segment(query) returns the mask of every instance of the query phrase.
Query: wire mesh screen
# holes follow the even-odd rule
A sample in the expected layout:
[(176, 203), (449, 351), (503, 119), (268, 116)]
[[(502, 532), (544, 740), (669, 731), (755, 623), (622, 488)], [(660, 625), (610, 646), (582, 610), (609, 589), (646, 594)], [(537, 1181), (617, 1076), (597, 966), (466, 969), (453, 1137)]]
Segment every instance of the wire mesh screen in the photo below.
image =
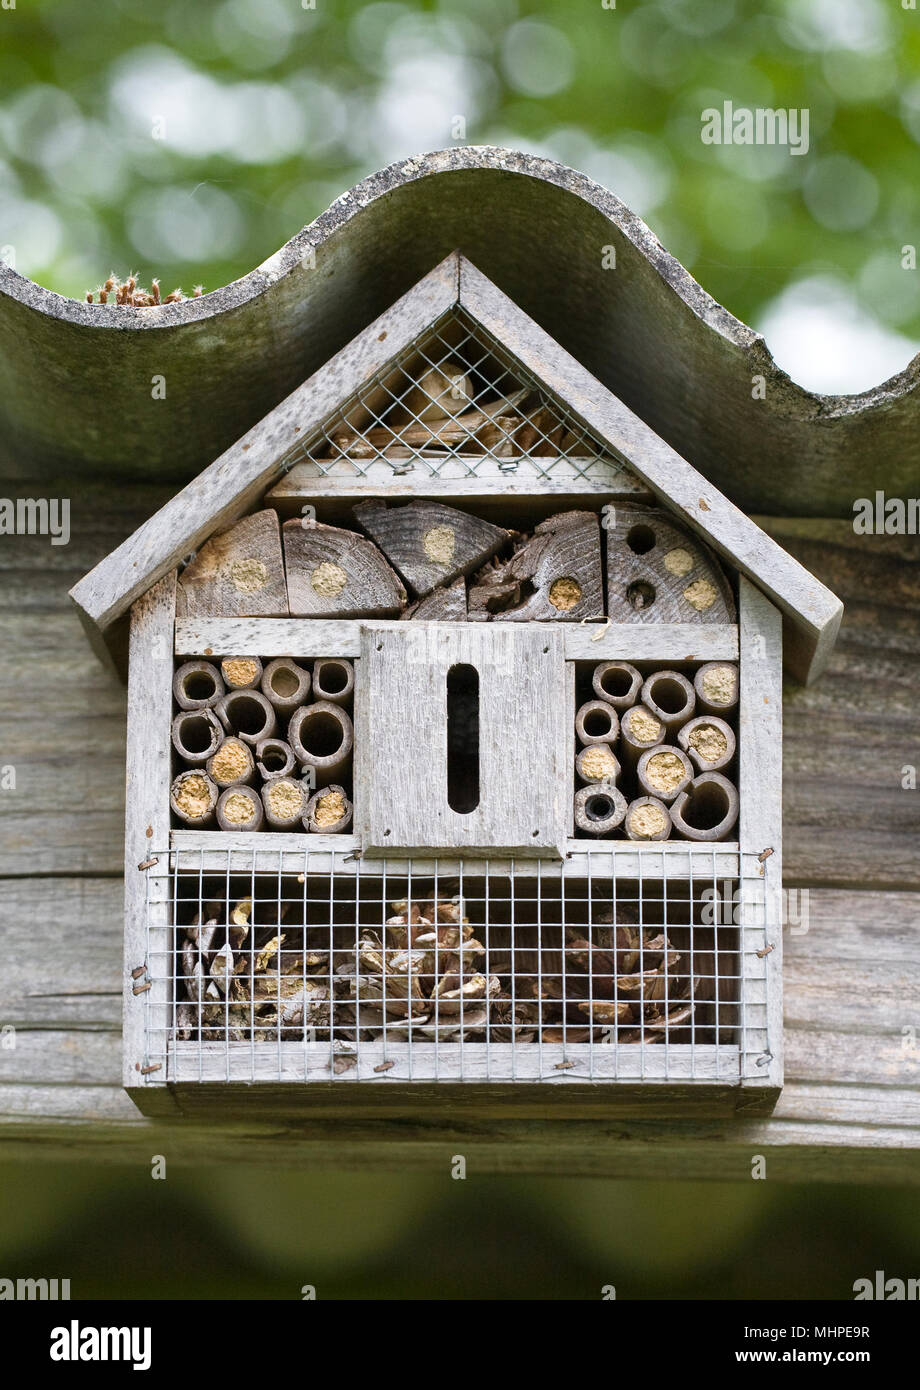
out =
[(166, 1070), (168, 1080), (488, 1080), (643, 1077), (729, 1079), (758, 1075), (766, 1057), (768, 919), (764, 865), (752, 856), (690, 845), (678, 855), (642, 848), (617, 868), (617, 856), (590, 851), (560, 869), (537, 862), (371, 863), (338, 852), (261, 851), (244, 867), (241, 853), (181, 850), (158, 853), (148, 873), (147, 1069)]
[(496, 461), (502, 472), (515, 472), (525, 460), (528, 476), (602, 476), (613, 460), (564, 404), (547, 393), (495, 339), (456, 307), (350, 398), (320, 432), (283, 458), (284, 469), (307, 462), (317, 477), (332, 474), (356, 477), (396, 475), (420, 469), (433, 476), (456, 478), (477, 474), (486, 459)]

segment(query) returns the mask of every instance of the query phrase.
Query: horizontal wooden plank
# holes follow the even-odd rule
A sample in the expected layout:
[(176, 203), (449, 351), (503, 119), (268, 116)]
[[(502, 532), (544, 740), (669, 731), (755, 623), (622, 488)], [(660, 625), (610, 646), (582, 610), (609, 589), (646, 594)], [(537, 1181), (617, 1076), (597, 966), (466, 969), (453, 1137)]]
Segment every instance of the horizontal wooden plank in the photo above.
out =
[[(285, 618), (180, 618), (176, 620), (175, 651), (178, 656), (243, 655), (270, 657), (285, 655), (306, 658), (322, 656), (359, 657), (361, 622), (354, 620), (333, 620)], [(694, 661), (739, 659), (738, 629), (735, 625), (574, 623), (563, 625), (566, 660)], [(516, 629), (544, 627), (537, 623), (515, 624)]]
[[(177, 829), (170, 832), (170, 847), (176, 852), (173, 865), (162, 864), (157, 872), (215, 873), (255, 871), (265, 873), (349, 874), (366, 877), (407, 872), (410, 864), (415, 877), (459, 875), (462, 862), (448, 851), (436, 858), (431, 855), (387, 856), (386, 861), (355, 854), (358, 842), (354, 835), (327, 836), (273, 832), (226, 832)], [(605, 841), (602, 845), (586, 840), (567, 840), (565, 862), (515, 860), (501, 853), (488, 857), (489, 874), (546, 875), (575, 879), (586, 877), (589, 858), (592, 876), (627, 879), (644, 876), (672, 881), (695, 877), (697, 881), (732, 878), (739, 874), (738, 843), (727, 841), (715, 846), (676, 841), (640, 845), (627, 841)], [(476, 872), (468, 858), (462, 866), (467, 877)]]
[[(423, 1084), (439, 1081), (474, 1083), (538, 1082), (569, 1088), (591, 1080), (634, 1082), (667, 1080), (729, 1083), (724, 1097), (729, 1101), (739, 1079), (740, 1060), (737, 1046), (689, 1046), (617, 1048), (582, 1044), (525, 1045), (466, 1043), (461, 1047), (414, 1043), (362, 1043), (353, 1065), (333, 1081), (333, 1052), (329, 1044), (267, 1043), (254, 1044), (180, 1043), (169, 1048), (168, 1079), (174, 1082), (223, 1082), (228, 1072), (238, 1082), (326, 1083), (343, 1088), (364, 1080), (385, 1091), (407, 1082)], [(593, 1087), (590, 1099), (595, 1103), (604, 1100), (602, 1087)], [(214, 1113), (219, 1114), (219, 1097), (215, 1091)]]
[(674, 662), (721, 660), (737, 660), (739, 653), (738, 629), (735, 625), (623, 623), (565, 624), (565, 653), (568, 660), (602, 661), (611, 660)]
[(129, 1162), (162, 1150), (179, 1164), (263, 1162), (319, 1167), (430, 1169), (443, 1164), (444, 1151), (473, 1154), (480, 1171), (556, 1172), (601, 1176), (633, 1176), (638, 1164), (646, 1177), (749, 1178), (751, 1153), (765, 1153), (771, 1179), (920, 1183), (920, 894), (815, 890), (809, 894), (807, 930), (786, 934), (786, 1086), (773, 1118), (676, 1119), (667, 1099), (624, 1126), (602, 1113), (586, 1118), (580, 1093), (566, 1082), (552, 1089), (552, 1106), (528, 1113), (529, 1097), (511, 1108), (505, 1096), (489, 1102), (476, 1087), (451, 1090), (449, 1099), (426, 1087), (423, 1113), (404, 1112), (396, 1130), (382, 1101), (379, 1118), (358, 1117), (348, 1102), (357, 1088), (337, 1082), (318, 1088), (306, 1115), (273, 1121), (254, 1102), (247, 1121), (220, 1127), (186, 1118), (180, 1128), (144, 1119), (120, 1088), (120, 963), (122, 896), (119, 880), (21, 880), (7, 882), (0, 903), (0, 930), (9, 967), (0, 976), (0, 1018), (16, 1027), (15, 1049), (0, 1049), (0, 1135), (7, 1158), (73, 1157), (81, 1161)]
[(360, 625), (356, 621), (288, 618), (178, 618), (175, 625), (175, 653), (180, 656), (254, 656), (267, 657), (288, 656), (304, 658), (335, 657), (353, 658), (360, 655)]
[(383, 496), (392, 501), (420, 498), (444, 500), (453, 505), (475, 504), (489, 508), (507, 508), (508, 503), (527, 505), (532, 497), (549, 507), (597, 505), (600, 500), (651, 501), (651, 491), (616, 460), (560, 457), (544, 458), (531, 456), (501, 460), (489, 456), (455, 454), (431, 458), (431, 467), (423, 460), (362, 460), (359, 466), (349, 461), (296, 463), (266, 494), (266, 500), (286, 516), (298, 515), (303, 505), (327, 502), (340, 508), (351, 500)]

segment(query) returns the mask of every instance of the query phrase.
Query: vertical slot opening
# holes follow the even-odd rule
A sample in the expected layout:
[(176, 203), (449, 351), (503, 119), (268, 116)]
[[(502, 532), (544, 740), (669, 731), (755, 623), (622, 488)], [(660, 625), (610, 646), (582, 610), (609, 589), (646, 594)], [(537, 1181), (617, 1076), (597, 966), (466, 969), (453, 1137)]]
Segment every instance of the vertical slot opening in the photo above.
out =
[(450, 808), (460, 814), (467, 814), (478, 808), (480, 796), (479, 703), (479, 677), (476, 668), (468, 664), (458, 664), (451, 667), (447, 674), (447, 797)]

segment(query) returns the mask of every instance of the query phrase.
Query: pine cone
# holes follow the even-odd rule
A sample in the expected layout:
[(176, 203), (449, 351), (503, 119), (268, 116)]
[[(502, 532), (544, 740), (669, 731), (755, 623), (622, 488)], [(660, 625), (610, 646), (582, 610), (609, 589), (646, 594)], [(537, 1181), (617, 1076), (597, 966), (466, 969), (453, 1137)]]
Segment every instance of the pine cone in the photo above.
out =
[(177, 1004), (178, 1037), (190, 1038), (198, 1031), (201, 1041), (255, 1041), (295, 1040), (303, 1038), (305, 1029), (329, 1028), (330, 1017), (329, 952), (283, 948), (287, 935), (275, 926), (253, 927), (251, 923), (252, 901), (244, 898), (229, 911), (221, 904), (209, 905), (209, 911), (186, 928), (181, 946), (181, 960), (186, 1000)]
[(347, 992), (345, 997), (355, 1001), (348, 1013), (361, 1032), (385, 1029), (388, 1039), (403, 1041), (416, 1038), (450, 1042), (484, 1037), (493, 999), (500, 993), (499, 977), (484, 974), (477, 968), (485, 954), (485, 947), (473, 937), (473, 929), (455, 901), (429, 899), (426, 903), (392, 902), (395, 915), (386, 922), (384, 937), (366, 928), (358, 941), (356, 963), (343, 963), (336, 971)]
[(581, 1042), (602, 1040), (606, 1031), (613, 1029), (616, 1043), (661, 1042), (669, 1030), (687, 1023), (693, 1012), (694, 980), (680, 972), (682, 953), (670, 946), (663, 927), (606, 920), (589, 927), (567, 930), (563, 973), (550, 972), (530, 981), (533, 995), (544, 1000), (542, 1040), (550, 1042)]

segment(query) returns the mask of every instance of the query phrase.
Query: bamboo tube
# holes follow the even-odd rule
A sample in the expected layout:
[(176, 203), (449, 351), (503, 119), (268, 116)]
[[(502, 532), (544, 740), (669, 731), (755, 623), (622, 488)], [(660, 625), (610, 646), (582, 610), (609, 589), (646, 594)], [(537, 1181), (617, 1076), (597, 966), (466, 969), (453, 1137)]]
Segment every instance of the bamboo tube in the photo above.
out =
[(209, 759), (206, 766), (209, 775), (221, 790), (234, 785), (251, 785), (255, 780), (255, 763), (251, 749), (237, 737), (225, 738), (217, 750)]
[(691, 720), (679, 730), (677, 737), (679, 746), (686, 752), (699, 772), (722, 770), (730, 765), (735, 755), (736, 741), (734, 732), (725, 721), (715, 716), (703, 715)]
[(352, 663), (342, 658), (332, 658), (316, 660), (313, 667), (313, 691), (314, 699), (327, 701), (334, 704), (345, 706), (350, 703), (353, 695), (355, 675)]
[(262, 802), (258, 794), (251, 788), (244, 786), (234, 786), (226, 789), (219, 798), (216, 809), (217, 820), (221, 830), (235, 832), (252, 832), (261, 829), (264, 818), (264, 812)]
[(641, 754), (637, 768), (637, 779), (643, 794), (669, 804), (692, 782), (695, 770), (687, 755), (683, 750), (670, 745), (660, 744)]
[(610, 833), (621, 825), (627, 812), (627, 803), (625, 797), (614, 787), (589, 785), (580, 789), (575, 793), (574, 812), (575, 826), (591, 836), (602, 836)]
[(629, 839), (635, 841), (663, 841), (669, 839), (672, 829), (672, 823), (668, 808), (662, 801), (655, 797), (645, 796), (636, 799), (629, 804), (624, 821), (624, 830)]
[(674, 670), (661, 670), (647, 678), (642, 688), (641, 701), (662, 723), (668, 733), (674, 733), (695, 714), (696, 692), (688, 679)]
[(727, 838), (737, 822), (739, 810), (739, 799), (737, 789), (731, 781), (718, 772), (705, 772), (693, 779), (688, 788), (680, 793), (670, 808), (671, 819), (675, 829), (687, 839), (698, 841), (718, 841)]
[(215, 711), (227, 734), (235, 735), (250, 746), (256, 746), (261, 740), (274, 734), (277, 727), (277, 717), (274, 708), (262, 693), (253, 689), (230, 691), (215, 705)]
[(257, 657), (245, 656), (247, 657), (231, 657), (223, 658), (221, 662), (221, 674), (228, 690), (237, 690), (254, 688), (259, 685), (263, 672), (262, 661)]
[(578, 775), (584, 782), (591, 784), (606, 784), (615, 785), (621, 771), (620, 763), (607, 744), (590, 744), (580, 750), (576, 757), (575, 768)]
[(607, 701), (593, 700), (582, 705), (576, 714), (575, 723), (576, 734), (583, 745), (608, 744), (615, 745), (619, 736), (619, 719), (615, 710)]
[(599, 664), (593, 672), (592, 685), (597, 698), (609, 703), (620, 712), (627, 710), (638, 700), (643, 681), (641, 673), (631, 664), (621, 661), (610, 661)]
[(191, 661), (185, 663), (176, 670), (173, 681), (173, 692), (177, 704), (181, 710), (197, 710), (215, 705), (225, 692), (224, 682), (216, 666), (206, 661)]
[(666, 732), (660, 720), (645, 706), (641, 704), (633, 707), (622, 715), (620, 726), (620, 758), (624, 772), (632, 772), (643, 752), (661, 742)]
[(173, 781), (170, 792), (170, 807), (176, 817), (190, 827), (200, 829), (212, 825), (218, 798), (218, 788), (211, 777), (199, 769), (182, 771)]
[(261, 681), (261, 689), (263, 694), (281, 715), (289, 715), (299, 706), (305, 703), (310, 695), (311, 681), (310, 673), (289, 658), (283, 657), (272, 660), (264, 669)]
[(255, 746), (256, 765), (260, 774), (266, 781), (276, 777), (287, 776), (292, 772), (295, 766), (295, 758), (292, 750), (287, 742), (277, 737), (263, 738)]
[(326, 786), (336, 776), (344, 775), (350, 765), (353, 748), (353, 726), (350, 717), (342, 708), (327, 701), (319, 701), (296, 710), (289, 721), (288, 739), (295, 757), (304, 769), (313, 768), (316, 788)]
[(308, 803), (303, 818), (304, 827), (312, 833), (327, 834), (343, 833), (348, 830), (352, 822), (353, 806), (342, 786), (331, 784), (312, 795)]
[(738, 668), (735, 663), (716, 661), (703, 664), (697, 671), (694, 680), (700, 712), (711, 715), (723, 716), (738, 704)]
[(199, 710), (182, 711), (173, 718), (171, 733), (172, 743), (179, 756), (191, 767), (204, 766), (226, 736), (214, 709), (208, 708)]
[(274, 829), (289, 830), (300, 826), (305, 809), (303, 784), (293, 778), (286, 776), (269, 778), (261, 788), (261, 797), (266, 819)]

